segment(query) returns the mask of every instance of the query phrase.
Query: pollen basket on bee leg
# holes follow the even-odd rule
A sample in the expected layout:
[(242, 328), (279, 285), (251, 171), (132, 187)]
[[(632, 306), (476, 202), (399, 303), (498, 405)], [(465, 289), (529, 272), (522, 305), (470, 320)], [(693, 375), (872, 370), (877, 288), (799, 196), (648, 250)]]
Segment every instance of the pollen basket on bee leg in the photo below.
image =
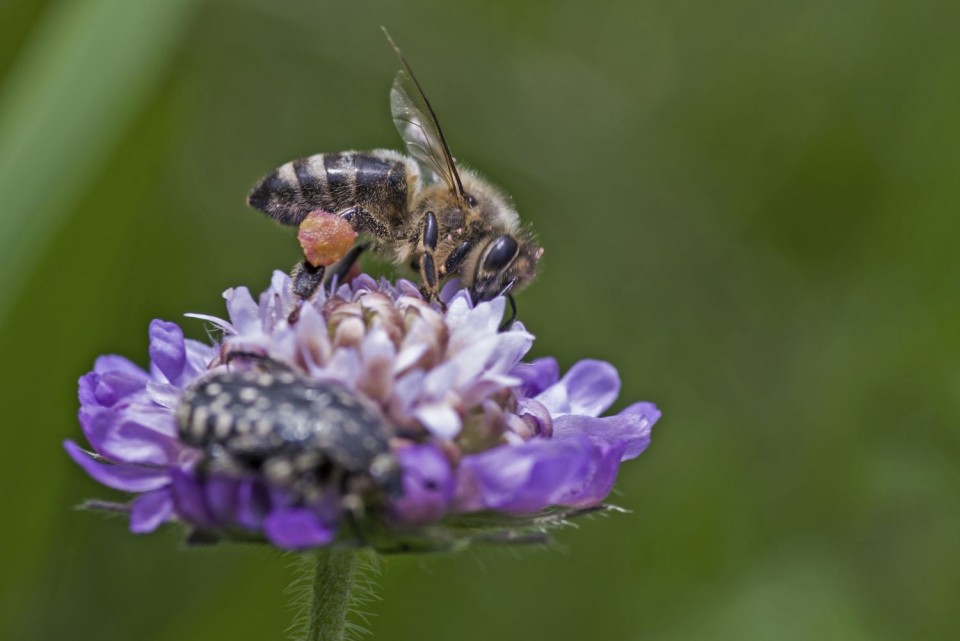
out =
[(354, 244), (358, 234), (346, 220), (335, 214), (320, 210), (315, 210), (308, 215), (299, 226), (298, 235), (298, 240), (304, 252), (305, 259), (314, 267), (328, 267), (344, 257)]

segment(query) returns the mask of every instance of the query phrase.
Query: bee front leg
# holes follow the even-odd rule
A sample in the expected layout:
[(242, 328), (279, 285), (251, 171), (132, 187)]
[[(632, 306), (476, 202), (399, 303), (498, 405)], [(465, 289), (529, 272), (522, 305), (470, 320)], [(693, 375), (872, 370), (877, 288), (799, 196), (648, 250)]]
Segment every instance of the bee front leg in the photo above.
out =
[(434, 254), (438, 241), (439, 232), (436, 218), (433, 212), (427, 212), (424, 221), (422, 236), (423, 255), (420, 261), (421, 283), (421, 289), (427, 300), (440, 302), (439, 291), (439, 275), (435, 261)]

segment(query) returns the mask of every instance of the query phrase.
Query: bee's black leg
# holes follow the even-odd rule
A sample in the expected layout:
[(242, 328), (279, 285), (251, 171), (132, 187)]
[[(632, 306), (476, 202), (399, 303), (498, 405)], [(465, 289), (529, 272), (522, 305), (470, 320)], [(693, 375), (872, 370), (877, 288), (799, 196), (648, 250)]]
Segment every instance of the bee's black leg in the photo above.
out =
[(348, 222), (357, 233), (367, 233), (379, 238), (384, 239), (389, 236), (390, 231), (383, 223), (378, 220), (369, 212), (359, 206), (355, 206), (340, 212), (339, 216)]
[(331, 286), (335, 281), (337, 285), (341, 284), (353, 266), (355, 265), (361, 254), (369, 248), (369, 243), (360, 243), (353, 246), (349, 251), (342, 259), (332, 266), (325, 279), (327, 286)]
[(310, 299), (315, 293), (322, 283), (325, 271), (325, 267), (321, 266), (317, 267), (313, 267), (309, 262), (303, 260), (293, 268), (291, 274), (293, 293), (302, 299), (290, 314), (287, 321), (292, 324), (298, 320), (300, 313), (300, 307), (303, 301)]
[(473, 246), (473, 242), (469, 240), (464, 241), (449, 254), (444, 264), (440, 268), (440, 274), (445, 275), (457, 272), (460, 268), (467, 255)]
[(325, 266), (314, 267), (304, 259), (292, 269), (291, 275), (294, 293), (299, 297), (305, 299), (311, 298), (322, 282), (325, 272)]
[(430, 301), (440, 302), (439, 291), (439, 275), (435, 261), (434, 254), (438, 241), (439, 232), (437, 220), (433, 212), (427, 212), (424, 221), (422, 236), (423, 257), (420, 261), (421, 283), (421, 289), (425, 297)]
[(510, 306), (511, 311), (510, 316), (503, 321), (497, 330), (502, 332), (509, 328), (517, 318), (517, 308), (515, 300), (511, 293), (507, 293), (506, 297)]

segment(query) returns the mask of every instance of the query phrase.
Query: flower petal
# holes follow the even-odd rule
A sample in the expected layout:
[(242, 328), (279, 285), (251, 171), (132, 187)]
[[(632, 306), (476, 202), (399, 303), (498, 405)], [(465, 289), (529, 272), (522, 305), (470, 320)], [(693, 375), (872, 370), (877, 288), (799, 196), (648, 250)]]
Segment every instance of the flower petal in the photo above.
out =
[(662, 414), (655, 404), (648, 402), (638, 402), (622, 410), (616, 417), (631, 417), (630, 424), (622, 424), (618, 429), (631, 431), (632, 435), (627, 438), (628, 442), (621, 460), (628, 460), (634, 458), (644, 451), (650, 442), (650, 432), (653, 425), (658, 421)]
[(188, 473), (175, 467), (171, 472), (171, 490), (175, 512), (182, 521), (203, 528), (210, 528), (216, 525), (207, 505), (203, 481)]
[(554, 416), (565, 414), (576, 414), (594, 417), (598, 416), (614, 402), (619, 392), (620, 382), (616, 369), (608, 363), (595, 360), (582, 360), (574, 365), (559, 382), (551, 386), (535, 398), (545, 405)]
[(452, 329), (448, 347), (449, 353), (453, 354), (474, 344), (477, 340), (496, 334), (503, 315), (506, 303), (505, 298), (496, 298), (490, 301), (480, 303), (471, 309), (467, 308), (465, 302), (461, 304), (460, 299), (455, 299), (448, 311), (446, 319), (448, 326)]
[(186, 362), (186, 349), (182, 330), (174, 323), (155, 319), (150, 323), (149, 332), (150, 340), (149, 353), (153, 367), (163, 375), (167, 381), (174, 384), (178, 383)]
[(462, 425), (461, 419), (457, 412), (447, 403), (439, 402), (419, 406), (414, 413), (414, 417), (429, 431), (434, 435), (442, 439), (452, 439), (460, 432)]
[(149, 533), (171, 518), (173, 511), (173, 501), (168, 488), (142, 494), (132, 502), (130, 513), (130, 530), (134, 533)]
[(305, 508), (285, 508), (272, 511), (264, 522), (264, 532), (266, 536), (273, 544), (285, 549), (294, 550), (301, 550), (323, 545), (332, 541), (336, 533), (336, 528), (325, 525), (313, 511)]
[(422, 389), (425, 376), (424, 372), (420, 370), (414, 370), (395, 380), (393, 387), (393, 394), (389, 402), (388, 411), (390, 415), (403, 419), (409, 417)]
[(299, 355), (307, 365), (308, 370), (312, 371), (324, 365), (329, 358), (332, 350), (325, 320), (313, 305), (306, 305), (302, 308), (299, 320), (294, 330), (299, 350)]
[(100, 376), (96, 373), (91, 371), (81, 377), (78, 381), (78, 397), (82, 409), (88, 406), (101, 406), (96, 396), (95, 389)]
[(95, 366), (95, 370), (81, 377), (78, 384), (78, 397), (82, 406), (86, 407), (93, 406), (109, 407), (134, 396), (143, 390), (147, 384), (149, 379), (143, 371), (134, 374), (118, 369), (97, 372)]
[(182, 391), (179, 387), (166, 383), (154, 382), (152, 381), (147, 384), (147, 394), (151, 401), (157, 405), (168, 410), (174, 410), (179, 404)]
[(236, 518), (238, 499), (239, 482), (235, 479), (211, 476), (204, 484), (205, 503), (208, 511), (216, 522), (226, 524), (232, 524)]
[(174, 464), (177, 460), (181, 447), (176, 439), (164, 435), (143, 425), (133, 422), (124, 416), (110, 416), (105, 413), (94, 419), (93, 429), (97, 434), (99, 445), (98, 450), (105, 456), (115, 461), (132, 464), (161, 466)]
[(239, 287), (226, 290), (223, 294), (231, 322), (238, 334), (255, 334), (261, 332), (261, 328), (259, 308), (246, 287)]
[[(447, 282), (441, 290), (440, 294), (440, 298), (448, 307), (454, 296), (455, 296), (463, 291), (463, 289), (458, 278), (453, 278)], [(411, 281), (401, 281), (397, 283), (399, 287), (401, 282), (408, 283)], [(419, 289), (414, 286), (417, 290), (419, 294)]]
[(159, 489), (169, 484), (170, 480), (169, 472), (164, 469), (125, 464), (114, 464), (102, 461), (94, 454), (84, 450), (71, 441), (65, 441), (64, 446), (69, 456), (93, 478), (107, 487), (128, 492), (146, 492)]
[(568, 493), (557, 500), (560, 505), (575, 507), (587, 507), (599, 504), (608, 496), (612, 489), (618, 474), (621, 461), (626, 444), (611, 444), (594, 441), (594, 453), (591, 460), (591, 470), (580, 487), (570, 487)]
[(251, 479), (244, 479), (239, 482), (237, 497), (236, 521), (240, 526), (252, 531), (258, 531), (262, 526), (264, 520), (270, 509), (270, 499), (269, 494), (265, 487), (260, 483)]
[(215, 348), (195, 340), (187, 339), (185, 342), (185, 350), (186, 354), (184, 371), (183, 372), (183, 382), (187, 382), (203, 373), (207, 370), (209, 365), (217, 356), (217, 352)]
[(560, 441), (547, 439), (534, 439), (520, 445), (503, 445), (475, 455), (467, 455), (460, 461), (457, 503), (459, 510), (491, 509), (512, 513), (532, 513), (549, 506), (562, 504), (563, 499), (582, 489), (591, 476), (594, 466), (595, 447), (588, 438), (581, 436)]
[(521, 380), (521, 394), (528, 397), (536, 396), (559, 380), (559, 367), (555, 358), (545, 357), (533, 361), (529, 363), (520, 363), (511, 370), (510, 374)]
[(541, 403), (534, 399), (527, 398), (518, 400), (517, 413), (525, 422), (529, 422), (535, 428), (535, 432), (539, 437), (550, 438), (553, 434), (553, 419), (546, 407)]
[(369, 331), (364, 338), (359, 350), (362, 366), (358, 387), (367, 397), (379, 403), (385, 402), (391, 396), (394, 377), (394, 363), (396, 356), (396, 349), (388, 334), (383, 328), (377, 327)]
[(456, 480), (447, 457), (436, 446), (430, 445), (404, 447), (396, 455), (403, 471), (403, 496), (391, 504), (391, 514), (399, 521), (407, 523), (423, 523), (438, 520), (444, 516), (449, 508), (456, 489)]
[(210, 323), (222, 331), (227, 335), (232, 335), (237, 333), (235, 329), (231, 323), (218, 317), (210, 315), (195, 313), (185, 313), (184, 317), (205, 321)]
[(644, 451), (649, 444), (652, 426), (659, 417), (659, 410), (651, 403), (639, 403), (615, 416), (599, 418), (571, 415), (558, 417), (554, 421), (554, 438), (561, 439), (585, 435), (594, 440), (613, 446), (623, 446), (623, 460), (634, 458)]
[(103, 374), (109, 372), (124, 374), (131, 378), (139, 379), (145, 382), (149, 378), (149, 374), (140, 367), (128, 359), (118, 355), (104, 355), (96, 359), (93, 371), (99, 374)]

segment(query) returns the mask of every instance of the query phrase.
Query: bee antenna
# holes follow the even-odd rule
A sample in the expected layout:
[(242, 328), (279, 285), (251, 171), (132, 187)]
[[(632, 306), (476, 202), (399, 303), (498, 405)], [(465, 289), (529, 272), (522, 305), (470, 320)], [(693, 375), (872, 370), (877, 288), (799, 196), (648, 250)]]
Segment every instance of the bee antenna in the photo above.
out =
[(455, 180), (459, 196), (464, 199), (465, 194), (460, 176), (456, 169), (450, 150), (437, 117), (426, 95), (409, 64), (406, 60), (401, 50), (394, 41), (385, 27), (380, 26), (388, 42), (394, 50), (401, 63), (409, 75), (414, 85), (427, 108), (434, 125), (436, 128), (444, 151), (446, 163)]

